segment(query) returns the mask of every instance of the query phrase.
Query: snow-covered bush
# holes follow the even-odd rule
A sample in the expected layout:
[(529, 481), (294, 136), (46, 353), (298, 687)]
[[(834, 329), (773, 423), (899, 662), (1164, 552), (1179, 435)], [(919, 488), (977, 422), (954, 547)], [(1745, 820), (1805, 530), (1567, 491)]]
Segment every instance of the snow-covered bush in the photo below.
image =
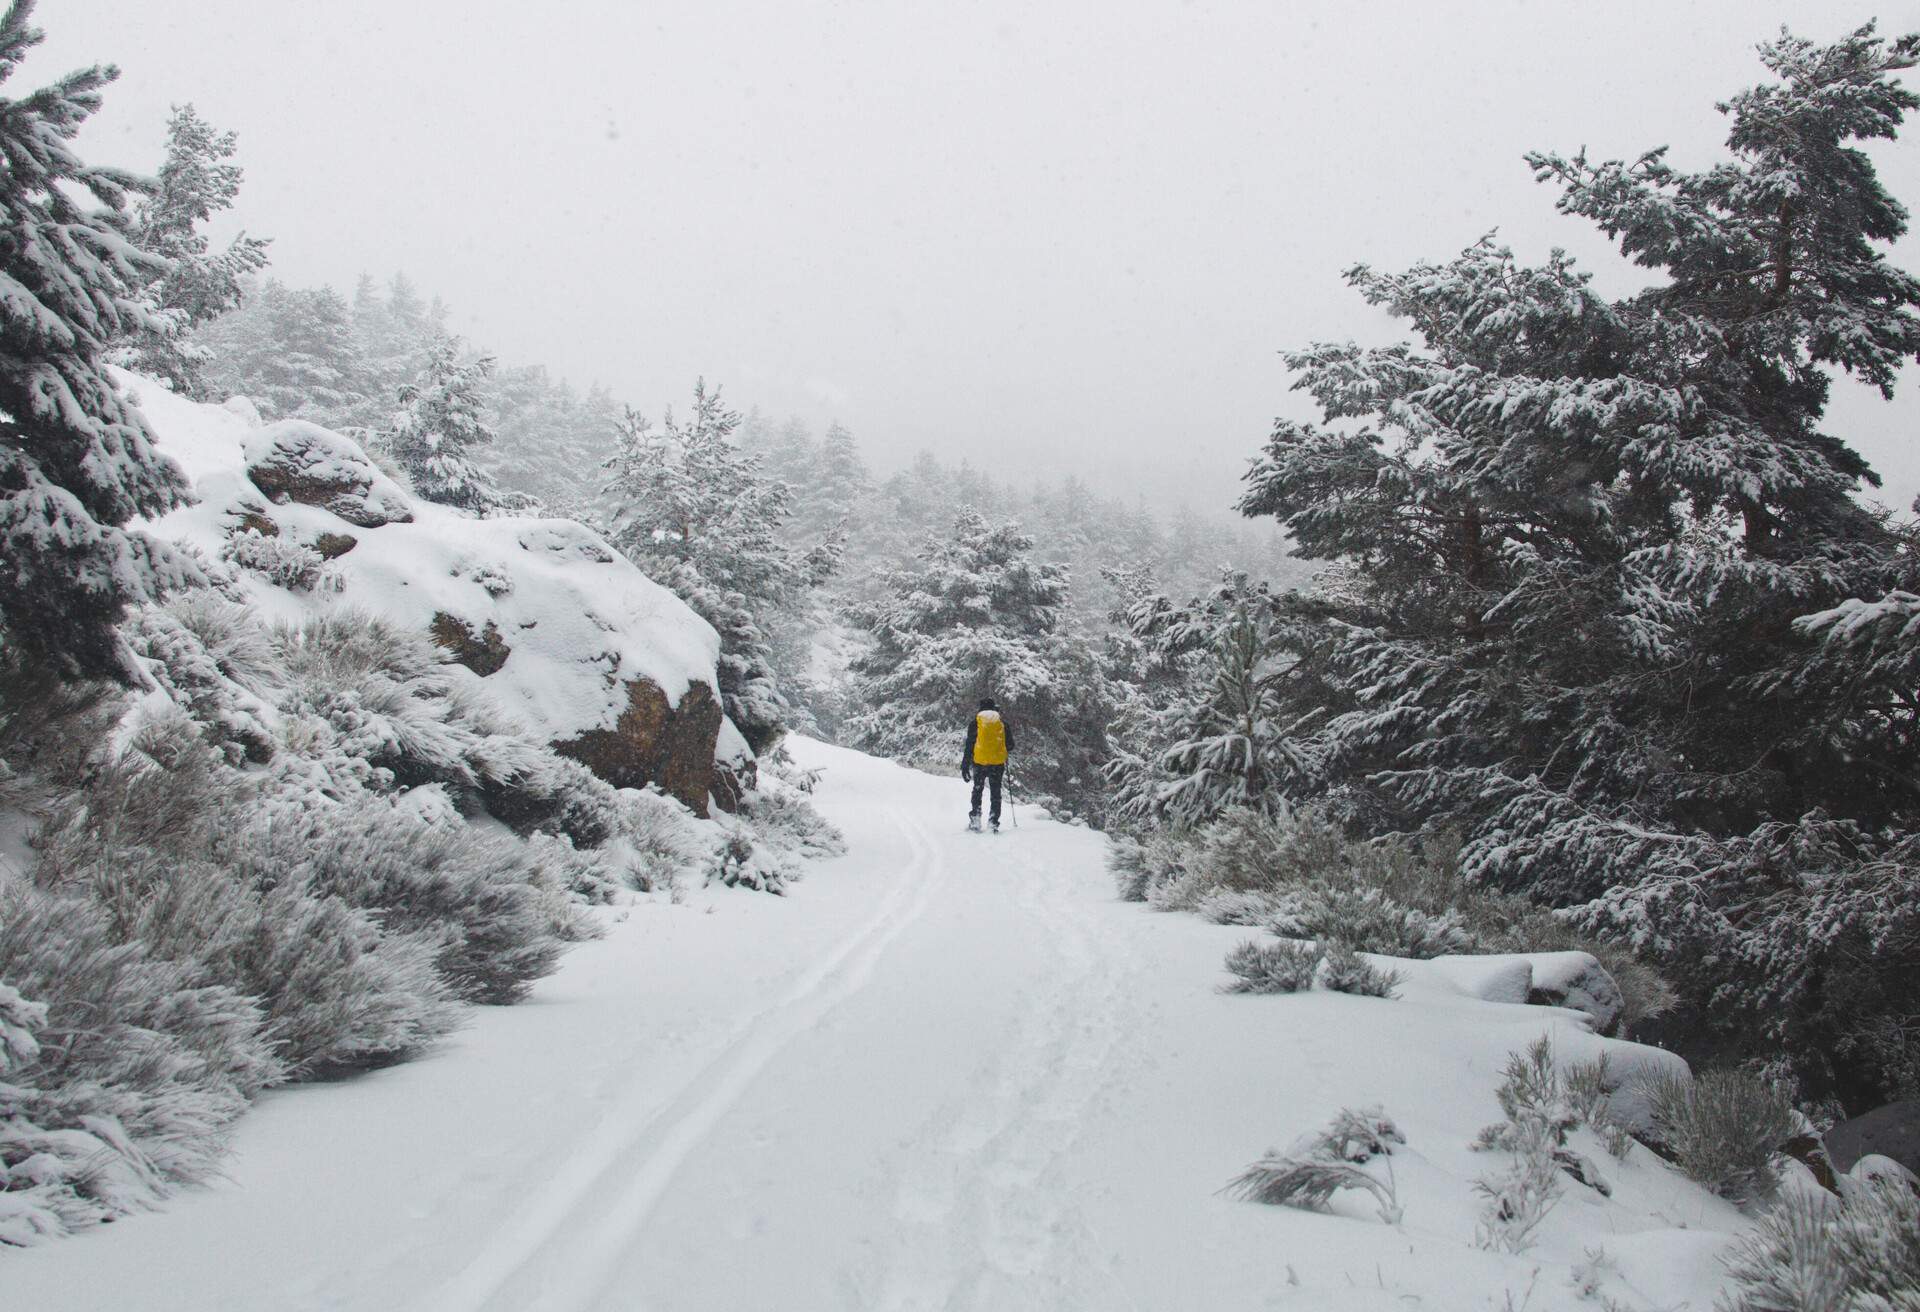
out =
[(1513, 1253), (1523, 1252), (1533, 1244), (1533, 1233), (1558, 1201), (1562, 1191), (1561, 1173), (1546, 1126), (1530, 1121), (1518, 1126), (1507, 1148), (1514, 1158), (1505, 1170), (1476, 1180), (1475, 1189), (1485, 1199), (1476, 1229), (1475, 1243), (1482, 1248)]
[(1920, 1303), (1920, 1193), (1903, 1181), (1881, 1179), (1861, 1184), (1841, 1200), (1821, 1191), (1797, 1190), (1784, 1194), (1735, 1245), (1725, 1260), (1731, 1287), (1715, 1303), (1720, 1312), (1903, 1312)]
[(195, 963), (164, 961), (116, 935), (103, 910), (82, 895), (0, 886), (0, 995), (19, 1000), (6, 1004), (6, 1066), (0, 1073), (0, 1237), (17, 1243), (67, 1231), (152, 1205), (175, 1183), (205, 1179), (216, 1171), (226, 1129), (255, 1089), (278, 1078), (283, 1070), (254, 999), (207, 979)]
[(374, 917), (386, 937), (415, 938), (435, 945), (433, 962), (455, 996), (469, 1002), (503, 1004), (520, 1000), (534, 981), (554, 970), (562, 949), (536, 881), (537, 867), (519, 844), (478, 834), (467, 827), (425, 824), (376, 800), (334, 812), (277, 817), (252, 826), (222, 855), (237, 877), (265, 887), (291, 875), (318, 899), (335, 898)]
[(257, 574), (278, 587), (301, 591), (312, 590), (320, 580), (327, 561), (319, 552), (286, 536), (264, 534), (249, 526), (229, 536), (221, 551), (222, 559), (234, 566)]
[(1608, 1125), (1607, 1101), (1614, 1090), (1608, 1078), (1605, 1060), (1576, 1064), (1563, 1072), (1555, 1061), (1550, 1041), (1544, 1036), (1523, 1052), (1510, 1053), (1496, 1096), (1505, 1119), (1483, 1128), (1473, 1146), (1476, 1150), (1510, 1152), (1521, 1158), (1520, 1169), (1501, 1177), (1501, 1197), (1520, 1202), (1535, 1197), (1532, 1156), (1543, 1153), (1559, 1171), (1606, 1196), (1612, 1191), (1591, 1161), (1568, 1145), (1572, 1133), (1588, 1125), (1600, 1132)]
[(1238, 945), (1228, 953), (1225, 963), (1226, 969), (1237, 977), (1235, 981), (1223, 987), (1223, 991), (1233, 993), (1283, 993), (1304, 991), (1311, 988), (1323, 956), (1319, 948), (1311, 944), (1282, 939), (1267, 943), (1249, 940)]
[(1365, 960), (1351, 944), (1335, 939), (1323, 943), (1324, 953), (1319, 975), (1319, 984), (1327, 990), (1371, 997), (1392, 998), (1395, 990), (1403, 981), (1398, 972), (1382, 969)]
[(1690, 1178), (1735, 1204), (1748, 1205), (1772, 1198), (1779, 1185), (1782, 1146), (1800, 1131), (1791, 1101), (1781, 1087), (1741, 1070), (1708, 1070), (1688, 1079), (1675, 1073), (1651, 1078), (1646, 1086), (1653, 1131), (1662, 1147)]
[(1460, 916), (1453, 912), (1431, 914), (1398, 904), (1379, 889), (1318, 883), (1276, 898), (1269, 927), (1281, 937), (1314, 939), (1337, 936), (1359, 950), (1404, 958), (1423, 959), (1478, 950), (1481, 946), (1465, 929)]
[(1360, 1189), (1375, 1196), (1381, 1220), (1398, 1225), (1401, 1213), (1390, 1161), (1384, 1179), (1363, 1167), (1372, 1160), (1390, 1158), (1394, 1144), (1406, 1144), (1404, 1136), (1377, 1106), (1361, 1110), (1343, 1109), (1326, 1128), (1298, 1139), (1287, 1151), (1271, 1150), (1220, 1191), (1237, 1199), (1314, 1210), (1324, 1209), (1333, 1194), (1343, 1189)]
[(1109, 868), (1115, 877), (1117, 891), (1122, 900), (1148, 902), (1155, 889), (1179, 879), (1185, 872), (1185, 865), (1191, 849), (1186, 836), (1164, 831), (1152, 831), (1139, 840), (1122, 834), (1112, 836), (1108, 857)]
[(617, 837), (611, 848), (628, 886), (644, 891), (670, 890), (683, 878), (701, 868), (712, 854), (714, 841), (685, 808), (652, 785), (645, 789), (623, 789), (617, 793)]
[(709, 882), (784, 895), (789, 885), (801, 877), (801, 869), (794, 857), (760, 842), (750, 828), (742, 826), (731, 829), (709, 857), (706, 875)]
[(741, 814), (768, 845), (811, 858), (828, 858), (846, 853), (845, 837), (828, 822), (800, 794), (764, 786), (744, 794)]

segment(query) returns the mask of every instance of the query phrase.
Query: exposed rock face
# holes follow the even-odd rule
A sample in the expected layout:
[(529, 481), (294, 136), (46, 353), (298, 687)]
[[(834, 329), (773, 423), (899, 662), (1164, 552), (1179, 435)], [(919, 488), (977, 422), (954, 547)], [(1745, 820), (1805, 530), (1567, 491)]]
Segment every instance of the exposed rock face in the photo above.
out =
[(1876, 1155), (1889, 1158), (1920, 1175), (1920, 1099), (1907, 1099), (1888, 1104), (1834, 1126), (1825, 1136), (1825, 1146), (1835, 1169), (1841, 1172), (1849, 1171), (1863, 1156)]
[(721, 705), (708, 684), (693, 681), (676, 708), (654, 682), (638, 677), (627, 683), (628, 704), (611, 730), (592, 730), (553, 745), (557, 751), (579, 761), (615, 787), (640, 787), (653, 783), (704, 818), (709, 815), (708, 801), (716, 783), (715, 745), (722, 723)]
[(450, 652), (454, 660), (483, 678), (500, 671), (511, 654), (511, 649), (502, 638), (497, 625), (490, 618), (477, 635), (471, 625), (448, 612), (435, 612), (429, 630), (436, 644)]
[(248, 478), (275, 504), (296, 503), (320, 507), (353, 524), (369, 528), (414, 520), (405, 492), (372, 464), (358, 446), (340, 435), (306, 422), (289, 420), (269, 426), (249, 436), (245, 449)]

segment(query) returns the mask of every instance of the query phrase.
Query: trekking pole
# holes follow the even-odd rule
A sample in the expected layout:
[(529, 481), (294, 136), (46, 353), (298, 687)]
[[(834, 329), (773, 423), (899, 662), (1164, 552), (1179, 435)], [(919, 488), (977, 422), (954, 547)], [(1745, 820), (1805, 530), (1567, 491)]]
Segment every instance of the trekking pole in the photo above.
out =
[(1018, 829), (1017, 814), (1017, 806), (1014, 797), (1013, 781), (1009, 778), (1006, 783), (1009, 812), (1012, 828)]

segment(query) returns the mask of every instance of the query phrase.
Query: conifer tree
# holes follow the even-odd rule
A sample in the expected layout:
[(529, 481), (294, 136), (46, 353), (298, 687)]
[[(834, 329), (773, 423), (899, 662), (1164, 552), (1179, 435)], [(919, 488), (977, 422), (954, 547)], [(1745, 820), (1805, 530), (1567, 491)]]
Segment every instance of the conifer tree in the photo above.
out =
[[(192, 571), (171, 552), (125, 526), (135, 517), (159, 514), (187, 500), (190, 492), (178, 468), (159, 454), (145, 419), (107, 376), (102, 361), (111, 342), (158, 327), (140, 292), (168, 268), (129, 240), (126, 207), (136, 180), (119, 171), (85, 165), (69, 144), (80, 127), (101, 105), (103, 88), (118, 74), (111, 66), (94, 65), (21, 97), (0, 100), (0, 275), (7, 289), (0, 299), (0, 456), (0, 618), (5, 643), (71, 672), (107, 676), (128, 668), (114, 626), (126, 603)], [(32, 0), (16, 0), (0, 18), (0, 83), (12, 77), (42, 34), (30, 24)], [(84, 209), (76, 193), (90, 194), (102, 208)]]
[(778, 613), (801, 605), (819, 577), (807, 555), (784, 543), (782, 529), (791, 515), (791, 488), (765, 475), (757, 458), (732, 440), (742, 417), (724, 404), (719, 387), (710, 391), (698, 380), (690, 418), (682, 424), (669, 409), (658, 429), (644, 416), (628, 408), (620, 427), (618, 452), (610, 459), (605, 495), (612, 506), (609, 537), (637, 565), (674, 591), (721, 633), (719, 676), (723, 707), (757, 754), (772, 746), (787, 727), (792, 712), (767, 634)]
[(1912, 553), (1852, 495), (1875, 476), (1857, 452), (1819, 427), (1833, 373), (1843, 371), (1889, 392), (1901, 363), (1920, 357), (1920, 282), (1886, 263), (1883, 246), (1905, 231), (1905, 211), (1883, 190), (1857, 141), (1891, 137), (1918, 100), (1894, 78), (1920, 58), (1920, 37), (1881, 40), (1870, 25), (1824, 48), (1786, 34), (1761, 49), (1776, 80), (1728, 100), (1728, 159), (1699, 173), (1677, 170), (1658, 149), (1629, 162), (1531, 154), (1536, 176), (1561, 188), (1560, 210), (1595, 222), (1656, 279), (1643, 293), (1608, 300), (1563, 253), (1531, 268), (1489, 239), (1449, 263), (1390, 275), (1359, 265), (1347, 276), (1368, 300), (1409, 321), (1423, 345), (1318, 344), (1286, 357), (1334, 427), (1278, 422), (1242, 508), (1280, 519), (1306, 556), (1351, 561), (1359, 587), (1337, 613), (1328, 679), (1301, 709), (1319, 718), (1298, 749), (1319, 771), (1295, 788), (1337, 800), (1347, 818), (1368, 831), (1462, 825), (1468, 872), (1563, 905), (1588, 903), (1587, 919), (1664, 951), (1692, 994), (1683, 1022), (1736, 1050), (1785, 1042), (1809, 1092), (1869, 1103), (1920, 1073), (1920, 1043), (1910, 1033), (1920, 928), (1870, 909), (1912, 902), (1920, 881), (1900, 846), (1920, 816), (1911, 770), (1915, 706), (1896, 697), (1868, 712), (1862, 700), (1850, 603), (1912, 584)]
[(860, 747), (944, 773), (957, 766), (965, 730), (982, 697), (992, 696), (1002, 705), (1018, 737), (1010, 773), (1028, 788), (1088, 810), (1099, 789), (1098, 766), (1106, 757), (1104, 688), (1090, 651), (1064, 630), (1071, 584), (1065, 566), (1032, 560), (1033, 540), (1012, 523), (992, 524), (971, 508), (958, 514), (948, 535), (928, 537), (910, 564), (881, 573), (885, 598), (855, 610), (871, 645), (851, 663), (855, 710), (846, 723), (849, 736)]
[(481, 387), (493, 370), (494, 357), (485, 355), (463, 360), (459, 339), (444, 335), (434, 343), (420, 377), (400, 389), (400, 406), (384, 436), (385, 445), (412, 482), (414, 493), (428, 500), (481, 513), (498, 507), (502, 498), (497, 487), (476, 463), (476, 449), (492, 442), (493, 435), (485, 413)]
[(217, 133), (189, 104), (174, 107), (169, 122), (166, 158), (159, 171), (156, 188), (137, 206), (132, 237), (141, 249), (171, 262), (167, 273), (147, 287), (147, 297), (157, 328), (140, 332), (128, 346), (128, 362), (131, 368), (162, 377), (183, 393), (204, 400), (206, 348), (187, 335), (240, 304), (247, 279), (267, 264), (267, 240), (240, 235), (216, 254), (201, 228), (213, 215), (231, 208), (243, 173), (231, 160), (237, 146), (234, 132)]

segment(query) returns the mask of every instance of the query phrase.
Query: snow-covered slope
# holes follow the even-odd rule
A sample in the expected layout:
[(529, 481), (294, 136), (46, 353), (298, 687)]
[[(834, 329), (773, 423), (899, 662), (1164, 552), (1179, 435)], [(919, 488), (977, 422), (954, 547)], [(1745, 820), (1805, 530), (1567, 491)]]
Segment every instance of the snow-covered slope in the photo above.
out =
[[(819, 865), (794, 897), (773, 899), (720, 890), (634, 907), (606, 940), (580, 947), (525, 1006), (490, 1010), (432, 1057), (351, 1081), (271, 1093), (240, 1129), (230, 1183), (178, 1199), (169, 1211), (0, 1259), (4, 1306), (41, 1309), (789, 1309), (1455, 1309), (1587, 1307), (1569, 1282), (1573, 1265), (1604, 1249), (1601, 1288), (1622, 1307), (1709, 1307), (1719, 1251), (1740, 1218), (1638, 1147), (1624, 1163), (1603, 1159), (1613, 1198), (1571, 1186), (1524, 1256), (1474, 1248), (1475, 1179), (1497, 1164), (1467, 1145), (1498, 1113), (1492, 1093), (1507, 1055), (1549, 1032), (1568, 1056), (1601, 1048), (1572, 1011), (1485, 1002), (1410, 962), (1402, 998), (1220, 995), (1221, 955), (1246, 932), (1114, 901), (1097, 835), (1030, 815), (1000, 837), (964, 834), (962, 785), (804, 741), (800, 761), (825, 770), (818, 805), (848, 833), (851, 855)], [(1409, 1141), (1392, 1157), (1404, 1219), (1395, 1227), (1347, 1194), (1326, 1215), (1229, 1201), (1215, 1192), (1267, 1147), (1319, 1126), (1340, 1107), (1379, 1103)]]
[[(313, 548), (330, 557), (314, 584), (289, 588), (252, 569), (235, 570), (252, 604), (271, 618), (297, 621), (326, 607), (350, 606), (469, 644), (477, 655), (469, 676), (531, 732), (556, 744), (615, 727), (631, 705), (634, 680), (646, 680), (676, 707), (695, 683), (713, 689), (719, 637), (681, 601), (630, 565), (596, 535), (573, 521), (529, 518), (480, 518), (413, 498), (374, 467), (351, 439), (296, 420), (260, 427), (243, 404), (219, 408), (184, 400), (152, 381), (120, 373), (159, 435), (161, 451), (183, 465), (200, 501), (150, 524), (150, 532), (194, 544), (210, 558), (220, 559), (234, 533), (263, 532), (260, 552)], [(313, 485), (359, 483), (360, 491), (329, 506), (265, 493), (257, 470), (276, 459)], [(741, 758), (745, 742), (714, 711), (714, 750), (723, 762)]]

